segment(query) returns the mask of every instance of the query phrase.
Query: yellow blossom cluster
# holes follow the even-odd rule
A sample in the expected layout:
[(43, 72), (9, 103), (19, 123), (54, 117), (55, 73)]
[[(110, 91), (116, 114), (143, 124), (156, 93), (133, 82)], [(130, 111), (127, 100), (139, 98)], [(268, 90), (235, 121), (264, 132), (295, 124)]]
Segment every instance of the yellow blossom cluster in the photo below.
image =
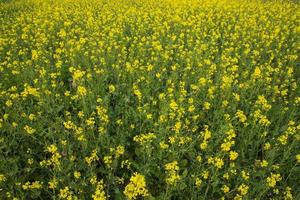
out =
[(180, 179), (179, 173), (179, 169), (178, 162), (176, 161), (175, 161), (165, 164), (165, 168), (167, 175), (166, 179), (166, 183), (170, 185), (176, 185), (176, 184)]
[(153, 133), (149, 133), (147, 134), (141, 134), (134, 137), (133, 140), (134, 141), (142, 145), (145, 143), (153, 141), (156, 137), (157, 136)]
[(130, 181), (126, 186), (124, 192), (125, 196), (129, 199), (136, 199), (140, 197), (145, 197), (149, 196), (149, 194), (146, 185), (145, 177), (144, 176), (140, 174), (135, 172), (132, 176), (131, 175)]

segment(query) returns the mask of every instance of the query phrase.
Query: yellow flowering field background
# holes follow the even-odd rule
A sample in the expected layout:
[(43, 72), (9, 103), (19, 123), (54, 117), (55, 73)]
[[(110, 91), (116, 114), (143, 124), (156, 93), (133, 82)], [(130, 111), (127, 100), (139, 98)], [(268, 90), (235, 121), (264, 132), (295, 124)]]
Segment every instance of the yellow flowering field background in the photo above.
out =
[(25, 200), (37, 199), (70, 200), (92, 199), (99, 200), (109, 199), (116, 200), (128, 199), (165, 200), (267, 200), (285, 200), (300, 199), (300, 48), (299, 1), (254, 0), (0, 0), (0, 199)]

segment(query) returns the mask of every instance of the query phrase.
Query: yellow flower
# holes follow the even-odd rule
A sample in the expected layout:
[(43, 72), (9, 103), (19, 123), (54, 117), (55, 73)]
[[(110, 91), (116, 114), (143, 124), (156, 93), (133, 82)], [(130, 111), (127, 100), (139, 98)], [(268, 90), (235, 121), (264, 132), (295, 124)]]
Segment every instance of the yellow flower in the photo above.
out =
[[(15, 122), (13, 122), (12, 125), (14, 128), (18, 126), (19, 125)], [(1, 125), (0, 127), (1, 129)]]
[(76, 70), (71, 67), (70, 69), (69, 67), (69, 71), (72, 72), (72, 78), (75, 85), (76, 83), (76, 82), (80, 81), (85, 74), (85, 71), (77, 70)]
[(195, 185), (198, 187), (200, 187), (202, 183), (202, 180), (201, 179), (197, 177), (195, 180)]
[(159, 143), (161, 149), (165, 149), (169, 148), (169, 145), (162, 141), (162, 142)]
[(51, 153), (56, 153), (57, 152), (57, 148), (56, 145), (53, 144), (47, 147), (47, 151), (49, 151)]
[(275, 184), (282, 179), (280, 174), (276, 174), (270, 173), (272, 174), (268, 177), (267, 178), (267, 185), (272, 188), (273, 188), (277, 185)]
[(211, 106), (212, 105), (208, 102), (204, 102), (204, 104), (203, 105), (205, 110), (209, 110)]
[(288, 140), (288, 135), (284, 134), (280, 136), (276, 139), (283, 145), (286, 145)]
[(24, 97), (26, 97), (30, 95), (37, 97), (41, 96), (40, 95), (40, 94), (37, 88), (30, 87), (29, 85), (26, 85), (23, 92), (20, 94)]
[(107, 166), (108, 167), (110, 168), (113, 160), (112, 161), (112, 156), (104, 156), (103, 160), (104, 162)]
[(93, 185), (95, 185), (97, 182), (97, 178), (98, 177), (94, 176), (90, 179), (90, 183)]
[(80, 96), (84, 96), (88, 93), (87, 92), (86, 88), (82, 86), (78, 86), (77, 90), (77, 94)]
[(93, 117), (91, 117), (86, 120), (86, 125), (92, 127), (94, 126), (95, 122), (95, 118)]
[(253, 73), (254, 74), (252, 74), (254, 79), (257, 79), (261, 77), (261, 71), (259, 67), (256, 67)]
[(31, 51), (32, 55), (32, 60), (37, 60), (38, 58), (38, 51), (37, 50), (33, 50)]
[(133, 141), (134, 141), (142, 145), (146, 143), (150, 143), (151, 142), (155, 139), (156, 139), (156, 135), (153, 133), (149, 133), (145, 134), (141, 134), (136, 136), (134, 136)]
[(215, 158), (214, 165), (219, 169), (221, 169), (223, 167), (224, 163), (224, 161), (220, 158)]
[(53, 178), (52, 180), (48, 182), (48, 187), (51, 189), (55, 189), (57, 187), (58, 183), (59, 182), (55, 179), (57, 178)]
[(68, 122), (64, 122), (63, 124), (66, 129), (71, 129), (75, 127), (75, 124), (71, 121), (66, 121)]
[(5, 103), (7, 107), (11, 107), (13, 104), (11, 100), (7, 100), (6, 103)]
[(125, 187), (124, 193), (127, 198), (131, 200), (133, 199), (137, 199), (139, 197), (145, 197), (149, 196), (149, 193), (147, 189), (146, 184), (145, 178), (144, 176), (140, 174), (135, 172), (131, 177), (130, 179), (130, 183)]
[(223, 142), (225, 143), (221, 144), (221, 147), (222, 151), (226, 151), (226, 152), (230, 151), (232, 145), (236, 143), (233, 141), (226, 141), (228, 142)]
[(33, 114), (31, 114), (27, 117), (32, 121), (36, 119), (36, 116)]
[(116, 89), (114, 85), (110, 84), (112, 85), (109, 85), (109, 93), (114, 93)]
[(0, 174), (0, 183), (4, 182), (5, 180), (6, 182), (6, 177), (2, 174)]
[(230, 158), (229, 156), (230, 160), (232, 160), (233, 161), (237, 159), (238, 155), (238, 153), (234, 151), (230, 151), (229, 154)]
[(180, 177), (178, 173), (179, 169), (178, 162), (176, 161), (175, 161), (165, 164), (165, 169), (167, 172), (166, 183), (170, 185), (175, 185), (180, 179)]
[(68, 188), (70, 187), (65, 187), (64, 189), (60, 189), (59, 194), (59, 198), (63, 199), (72, 200), (73, 196), (73, 192)]
[(228, 193), (230, 190), (230, 189), (227, 185), (223, 185), (221, 189), (224, 193)]
[(84, 112), (83, 111), (79, 111), (78, 113), (78, 117), (81, 118), (85, 117), (84, 116)]
[(74, 177), (77, 179), (79, 179), (81, 177), (81, 173), (79, 171), (75, 171), (74, 173)]
[(264, 150), (269, 150), (271, 148), (271, 144), (269, 143), (265, 143), (264, 148)]
[(248, 192), (249, 187), (247, 185), (243, 184), (242, 184), (238, 187), (238, 191), (241, 193), (239, 194), (243, 196), (246, 195)]
[(175, 124), (173, 130), (174, 128), (175, 133), (179, 133), (181, 128), (181, 122), (179, 121), (178, 120)]
[(223, 100), (225, 101), (222, 101), (222, 105), (223, 107), (227, 107), (229, 103), (227, 100)]
[(121, 145), (117, 146), (117, 147), (115, 151), (115, 155), (117, 158), (124, 154), (125, 150), (124, 146)]
[(133, 85), (133, 90), (134, 96), (135, 94), (140, 102), (142, 98), (142, 94), (139, 89), (137, 85)]
[(63, 29), (61, 29), (58, 34), (61, 38), (64, 38), (67, 34), (65, 30)]
[(201, 175), (203, 178), (203, 179), (207, 180), (209, 176), (209, 171), (206, 170), (202, 172)]
[(107, 198), (107, 197), (104, 190), (106, 188), (104, 188), (105, 186), (103, 180), (99, 180), (101, 181), (97, 182), (96, 189), (95, 193), (92, 195), (92, 199), (95, 200), (106, 200)]
[(244, 123), (247, 119), (246, 115), (244, 115), (243, 111), (239, 110), (238, 110), (235, 115), (239, 120), (239, 122), (240, 122)]
[(290, 187), (286, 187), (284, 194), (284, 200), (293, 200), (292, 189)]
[(170, 107), (170, 108), (175, 111), (179, 108), (178, 107), (177, 103), (173, 100), (171, 100)]
[(26, 126), (25, 124), (24, 129), (27, 133), (31, 135), (32, 134), (36, 132), (37, 131), (33, 128), (27, 125)]
[(37, 189), (41, 189), (42, 187), (42, 183), (39, 181), (35, 181), (33, 182), (27, 182), (23, 185), (22, 186), (23, 189), (26, 190)]
[(47, 147), (47, 151), (51, 153), (52, 155), (50, 159), (49, 160), (45, 160), (40, 162), (41, 166), (47, 165), (50, 166), (48, 165), (59, 166), (60, 164), (60, 160), (59, 160), (61, 157), (60, 153), (56, 150), (58, 150), (56, 146), (56, 145), (53, 144)]
[(268, 166), (268, 162), (266, 160), (262, 160), (260, 164), (262, 168), (263, 167), (267, 167)]
[(206, 149), (208, 145), (206, 141), (203, 141), (200, 145), (200, 149), (202, 149), (202, 150)]
[(229, 178), (229, 173), (225, 173), (223, 176), (224, 179), (228, 180)]
[(97, 155), (97, 151), (95, 150), (93, 150), (90, 157), (85, 157), (85, 161), (87, 162), (88, 166), (90, 166), (92, 162), (98, 160), (99, 158)]
[(267, 100), (263, 95), (259, 95), (258, 97), (258, 101), (257, 99), (256, 104), (261, 106), (264, 110), (268, 110), (271, 109), (271, 105), (269, 105)]
[(152, 119), (152, 114), (147, 114), (146, 117), (148, 119)]
[(249, 178), (249, 172), (247, 172), (243, 170), (241, 172), (242, 177), (244, 180), (248, 180)]
[(197, 161), (200, 162), (202, 161), (202, 158), (199, 154), (196, 158)]

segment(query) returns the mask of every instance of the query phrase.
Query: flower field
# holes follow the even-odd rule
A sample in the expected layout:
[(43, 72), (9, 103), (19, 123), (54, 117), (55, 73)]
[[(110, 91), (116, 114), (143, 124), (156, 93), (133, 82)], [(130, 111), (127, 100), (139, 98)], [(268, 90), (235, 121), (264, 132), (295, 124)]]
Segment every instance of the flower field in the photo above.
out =
[(175, 200), (231, 200), (300, 199), (300, 46), (299, 3), (294, 1), (230, 0), (10, 0), (1, 0), (0, 6), (0, 199), (24, 200), (31, 199), (63, 199), (70, 200), (93, 199), (100, 200), (107, 199), (120, 200), (124, 199)]

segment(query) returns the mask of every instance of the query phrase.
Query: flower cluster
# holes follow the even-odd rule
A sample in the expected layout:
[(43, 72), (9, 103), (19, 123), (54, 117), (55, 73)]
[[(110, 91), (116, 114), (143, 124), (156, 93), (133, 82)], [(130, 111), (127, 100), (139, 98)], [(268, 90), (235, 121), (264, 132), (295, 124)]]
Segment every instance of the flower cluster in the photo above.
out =
[(131, 176), (130, 180), (130, 183), (127, 184), (125, 188), (124, 193), (127, 198), (131, 200), (132, 199), (136, 199), (139, 197), (145, 197), (149, 196), (149, 194), (146, 185), (145, 178), (143, 175), (136, 173), (135, 173)]

